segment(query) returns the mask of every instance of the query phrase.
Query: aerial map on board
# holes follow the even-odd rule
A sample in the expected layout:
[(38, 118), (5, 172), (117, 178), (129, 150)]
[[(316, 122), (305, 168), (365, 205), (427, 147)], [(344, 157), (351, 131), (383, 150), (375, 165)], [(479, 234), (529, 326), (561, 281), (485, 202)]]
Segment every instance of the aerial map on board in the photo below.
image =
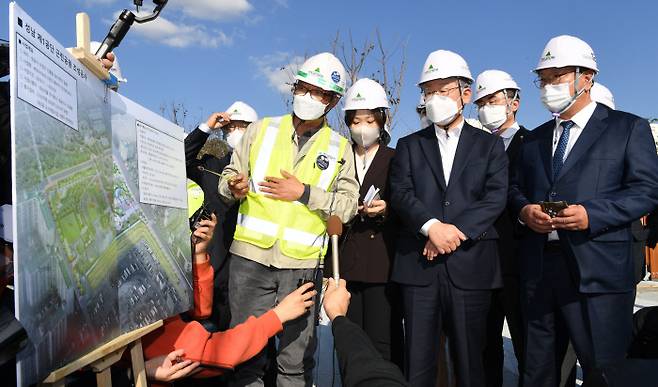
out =
[(186, 205), (183, 129), (109, 89), (74, 58), (16, 4), (10, 5), (12, 89), (12, 146), (14, 162), (14, 219), (17, 316), (27, 331), (32, 345), (19, 355), (19, 384), (28, 385), (40, 381), (52, 371), (74, 360), (123, 333), (187, 310), (191, 306), (192, 296), (190, 249)]

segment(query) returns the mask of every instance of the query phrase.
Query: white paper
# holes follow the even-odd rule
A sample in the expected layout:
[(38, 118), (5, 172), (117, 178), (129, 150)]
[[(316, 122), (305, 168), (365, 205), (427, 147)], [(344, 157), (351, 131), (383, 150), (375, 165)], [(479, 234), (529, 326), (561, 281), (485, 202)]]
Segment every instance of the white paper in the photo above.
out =
[(380, 189), (378, 188), (375, 188), (372, 184), (369, 189), (364, 198), (364, 203), (367, 207), (371, 206), (373, 200), (376, 200), (378, 196)]
[(187, 200), (186, 181), (179, 178), (185, 174), (184, 143), (180, 140), (136, 120), (140, 202), (178, 208), (187, 208)]
[[(17, 31), (16, 36), (16, 57), (17, 65), (16, 72), (18, 97), (28, 103), (72, 128), (78, 131), (78, 108), (76, 78), (63, 69), (52, 57), (57, 56), (56, 52), (61, 55), (61, 51), (56, 51), (50, 42), (39, 47), (28, 40)], [(46, 37), (40, 36), (42, 43)], [(28, 21), (22, 21), (22, 24), (27, 25)], [(28, 31), (21, 31), (24, 35)]]

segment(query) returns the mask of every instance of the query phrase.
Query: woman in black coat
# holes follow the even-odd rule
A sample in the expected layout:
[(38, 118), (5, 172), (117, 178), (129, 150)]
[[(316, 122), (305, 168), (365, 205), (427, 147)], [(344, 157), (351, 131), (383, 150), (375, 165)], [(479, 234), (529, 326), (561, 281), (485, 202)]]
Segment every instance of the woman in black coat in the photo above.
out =
[[(340, 276), (347, 281), (347, 288), (352, 296), (347, 317), (363, 329), (384, 358), (401, 365), (402, 337), (400, 302), (396, 286), (389, 281), (391, 264), (394, 255), (395, 221), (388, 205), (388, 178), (389, 166), (395, 151), (386, 146), (391, 137), (385, 129), (388, 107), (385, 91), (378, 83), (369, 79), (360, 79), (346, 92), (345, 121), (349, 128), (353, 142), (357, 179), (360, 185), (359, 213), (347, 226), (340, 246)], [(374, 198), (368, 197), (368, 192), (379, 190)], [(329, 261), (324, 268), (332, 268)]]

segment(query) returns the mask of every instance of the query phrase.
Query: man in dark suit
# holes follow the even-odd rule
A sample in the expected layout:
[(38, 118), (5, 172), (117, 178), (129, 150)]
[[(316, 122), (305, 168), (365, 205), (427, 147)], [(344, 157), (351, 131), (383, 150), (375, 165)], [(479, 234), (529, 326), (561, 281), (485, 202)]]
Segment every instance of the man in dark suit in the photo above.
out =
[[(499, 235), (498, 248), (503, 280), (503, 288), (493, 290), (487, 325), (487, 343), (483, 354), (486, 374), (486, 385), (490, 387), (503, 387), (504, 352), (502, 331), (505, 319), (507, 321), (517, 362), (518, 375), (523, 375), (523, 334), (520, 301), (517, 222), (508, 211), (504, 211), (496, 221), (495, 228)], [(483, 127), (502, 138), (508, 158), (511, 162), (516, 156), (528, 131), (516, 122), (516, 115), (520, 106), (520, 89), (515, 81), (508, 73), (498, 70), (486, 70), (477, 76), (475, 103), (478, 107), (478, 115)]]
[[(658, 160), (647, 121), (631, 114), (609, 109), (590, 100), (590, 91), (594, 76), (598, 70), (593, 51), (583, 40), (570, 36), (559, 36), (548, 42), (536, 69), (543, 103), (556, 117), (527, 134), (515, 163), (510, 184), (509, 204), (514, 214), (524, 226), (519, 249), (527, 336), (524, 381), (525, 386), (555, 386), (559, 381), (556, 354), (571, 339), (584, 373), (585, 382), (599, 373), (598, 369), (624, 359), (631, 335), (635, 280), (630, 224), (656, 207), (658, 200)], [(539, 202), (553, 202), (553, 210), (541, 207)], [(558, 201), (566, 201), (567, 207), (562, 209)]]
[[(205, 327), (210, 331), (228, 330), (230, 319), (230, 311), (228, 303), (228, 271), (229, 267), (227, 263), (228, 253), (235, 229), (238, 209), (238, 205), (228, 205), (220, 199), (217, 188), (220, 175), (225, 166), (230, 162), (232, 148), (238, 143), (244, 131), (248, 124), (258, 119), (256, 112), (247, 104), (237, 101), (228, 108), (226, 112), (214, 113), (208, 118), (207, 122), (200, 125), (185, 138), (185, 144), (187, 176), (202, 188), (204, 195), (204, 203), (208, 209), (216, 214), (219, 224), (215, 229), (211, 244), (208, 250), (214, 271), (214, 285), (213, 312), (207, 321), (203, 322)], [(196, 157), (206, 144), (211, 132), (220, 128), (230, 148), (223, 156), (206, 152), (201, 158)]]
[(465, 123), (462, 113), (464, 105), (470, 101), (472, 77), (465, 61), (456, 53), (441, 50), (430, 53), (421, 76), (420, 85), (426, 98), (427, 117), (435, 124), (399, 140), (391, 171), (391, 204), (404, 223), (396, 249), (392, 278), (402, 286), (407, 346), (405, 372), (411, 386), (435, 386), (438, 353), (437, 332), (444, 330), (449, 340), (459, 386), (485, 386), (482, 354), (486, 339), (486, 322), (492, 290), (502, 286), (494, 223), (505, 207), (508, 177), (508, 162), (501, 139)]

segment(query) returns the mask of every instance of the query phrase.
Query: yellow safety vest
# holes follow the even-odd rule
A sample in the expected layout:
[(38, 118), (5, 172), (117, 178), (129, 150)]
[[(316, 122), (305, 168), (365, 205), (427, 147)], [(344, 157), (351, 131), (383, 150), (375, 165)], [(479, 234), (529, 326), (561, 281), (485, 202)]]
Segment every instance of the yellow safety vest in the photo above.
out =
[(294, 144), (291, 140), (294, 131), (291, 115), (272, 118), (265, 118), (249, 153), (250, 189), (240, 206), (234, 239), (249, 243), (262, 248), (271, 248), (278, 240), (282, 254), (297, 259), (317, 259), (319, 255), (324, 256), (327, 249), (325, 241), (326, 221), (320, 216), (301, 203), (276, 200), (265, 197), (258, 184), (264, 181), (266, 177), (281, 177), (280, 170), (285, 170), (293, 174), (303, 183), (328, 191), (332, 185), (338, 173), (348, 141), (325, 124), (315, 136), (315, 140), (302, 160), (294, 168), (293, 163)]
[(196, 183), (188, 178), (187, 185), (188, 209), (188, 218), (192, 217), (192, 216), (202, 205), (204, 201), (204, 194), (202, 188)]

